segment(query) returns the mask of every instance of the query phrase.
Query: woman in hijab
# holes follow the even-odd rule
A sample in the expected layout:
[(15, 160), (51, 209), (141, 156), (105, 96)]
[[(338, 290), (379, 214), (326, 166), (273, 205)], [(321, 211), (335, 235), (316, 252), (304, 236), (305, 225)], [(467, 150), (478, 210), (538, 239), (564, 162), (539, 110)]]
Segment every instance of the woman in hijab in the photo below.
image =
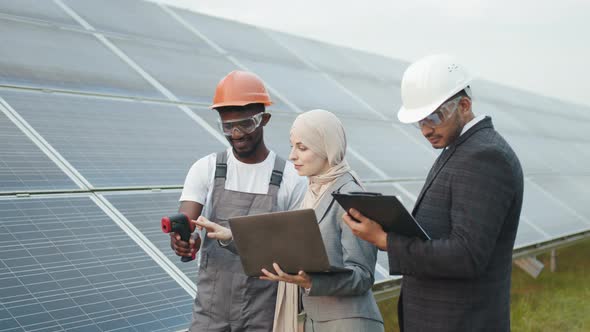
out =
[(290, 275), (283, 272), (277, 264), (273, 266), (275, 271), (262, 270), (265, 275), (262, 279), (279, 281), (273, 332), (292, 332), (297, 331), (298, 291), (303, 292), (302, 304), (306, 313), (305, 330), (317, 332), (330, 331), (383, 331), (383, 321), (371, 291), (374, 279), (377, 251), (376, 247), (354, 236), (349, 227), (344, 226), (341, 218), (345, 211), (334, 201), (331, 193), (335, 191), (348, 192), (363, 190), (358, 179), (352, 171), (345, 159), (346, 139), (343, 125), (334, 114), (324, 110), (313, 110), (299, 115), (295, 120), (290, 131), (291, 151), (289, 158), (299, 174), (308, 178), (308, 188), (301, 207), (314, 209), (328, 256), (332, 265), (348, 268), (350, 272), (330, 274), (308, 274), (302, 271), (295, 275)]

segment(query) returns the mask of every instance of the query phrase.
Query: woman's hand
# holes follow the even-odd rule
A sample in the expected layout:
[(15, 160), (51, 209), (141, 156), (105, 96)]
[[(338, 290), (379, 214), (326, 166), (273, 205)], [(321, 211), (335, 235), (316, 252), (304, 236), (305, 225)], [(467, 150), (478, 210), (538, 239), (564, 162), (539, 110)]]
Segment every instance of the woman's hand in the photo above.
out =
[(295, 284), (303, 288), (307, 289), (311, 288), (312, 283), (311, 281), (311, 277), (303, 271), (299, 271), (298, 275), (293, 275), (283, 272), (277, 263), (273, 263), (273, 266), (277, 274), (276, 275), (264, 269), (261, 270), (265, 276), (261, 276), (260, 279), (274, 281), (283, 281), (289, 283)]
[(191, 220), (192, 223), (196, 225), (199, 229), (205, 228), (207, 231), (207, 236), (210, 238), (225, 242), (229, 241), (233, 238), (231, 230), (216, 223), (209, 221), (206, 217), (201, 216), (196, 220)]

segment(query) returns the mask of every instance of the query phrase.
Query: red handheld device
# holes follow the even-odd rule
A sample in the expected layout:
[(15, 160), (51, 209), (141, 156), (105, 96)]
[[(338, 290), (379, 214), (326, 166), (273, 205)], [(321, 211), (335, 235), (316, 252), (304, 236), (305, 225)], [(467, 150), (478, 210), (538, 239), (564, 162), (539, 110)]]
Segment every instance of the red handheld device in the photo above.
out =
[[(163, 232), (166, 233), (174, 232), (180, 235), (182, 241), (188, 242), (190, 238), (191, 234), (195, 229), (195, 225), (190, 222), (188, 216), (182, 213), (170, 216), (166, 216), (161, 219), (161, 227)], [(182, 262), (188, 262), (194, 260), (196, 255), (193, 253), (192, 257), (188, 257), (182, 256), (181, 259)]]

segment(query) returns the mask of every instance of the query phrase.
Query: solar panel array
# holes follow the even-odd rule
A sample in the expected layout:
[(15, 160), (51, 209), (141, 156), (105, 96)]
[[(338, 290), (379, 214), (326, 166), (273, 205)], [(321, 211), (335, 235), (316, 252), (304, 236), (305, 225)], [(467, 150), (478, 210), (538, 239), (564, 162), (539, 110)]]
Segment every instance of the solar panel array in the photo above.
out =
[[(219, 79), (234, 68), (254, 71), (266, 81), (275, 103), (270, 109), (274, 117), (264, 131), (269, 146), (284, 158), (288, 153), (288, 130), (297, 113), (321, 107), (337, 114), (344, 123), (349, 141), (348, 161), (372, 191), (399, 195), (410, 210), (436, 153), (414, 128), (396, 123), (395, 114), (400, 105), (399, 84), (406, 62), (144, 1), (133, 0), (71, 1), (0, 0), (0, 222), (0, 331), (116, 331), (175, 330), (188, 326), (197, 271), (196, 263), (183, 265), (169, 248), (168, 237), (159, 230), (159, 217), (174, 212), (187, 169), (199, 157), (226, 148), (224, 138), (216, 131), (216, 112), (206, 109)], [(590, 226), (590, 172), (590, 154), (585, 130), (590, 124), (590, 109), (480, 80), (473, 84), (475, 113), (489, 115), (520, 157), (526, 175), (523, 213), (517, 239), (518, 248), (589, 230)], [(376, 280), (388, 279), (386, 254), (379, 253)]]

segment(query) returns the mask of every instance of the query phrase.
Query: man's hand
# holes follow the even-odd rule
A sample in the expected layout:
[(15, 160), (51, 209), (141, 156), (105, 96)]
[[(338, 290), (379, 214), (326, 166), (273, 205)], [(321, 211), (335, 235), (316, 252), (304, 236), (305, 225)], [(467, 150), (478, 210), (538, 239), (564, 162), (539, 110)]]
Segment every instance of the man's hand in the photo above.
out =
[(343, 214), (342, 218), (352, 231), (354, 235), (366, 241), (371, 243), (382, 250), (387, 250), (387, 234), (378, 223), (364, 216), (358, 211), (354, 209), (350, 209), (347, 213)]
[(206, 217), (201, 216), (196, 220), (191, 220), (191, 222), (195, 224), (199, 229), (205, 228), (207, 231), (207, 237), (218, 240), (223, 242), (227, 242), (233, 238), (231, 230), (216, 223), (209, 221)]
[(192, 235), (188, 242), (182, 241), (180, 235), (176, 233), (171, 232), (170, 235), (171, 243), (171, 247), (178, 256), (192, 257), (192, 255), (197, 253), (200, 247), (201, 241), (200, 236), (196, 233)]
[(310, 289), (312, 284), (311, 277), (303, 271), (299, 271), (298, 275), (293, 275), (286, 273), (281, 269), (277, 263), (273, 263), (273, 266), (277, 274), (276, 275), (270, 272), (263, 268), (261, 271), (263, 272), (265, 276), (261, 276), (260, 279), (274, 281), (283, 281), (289, 283), (295, 284), (303, 288)]

